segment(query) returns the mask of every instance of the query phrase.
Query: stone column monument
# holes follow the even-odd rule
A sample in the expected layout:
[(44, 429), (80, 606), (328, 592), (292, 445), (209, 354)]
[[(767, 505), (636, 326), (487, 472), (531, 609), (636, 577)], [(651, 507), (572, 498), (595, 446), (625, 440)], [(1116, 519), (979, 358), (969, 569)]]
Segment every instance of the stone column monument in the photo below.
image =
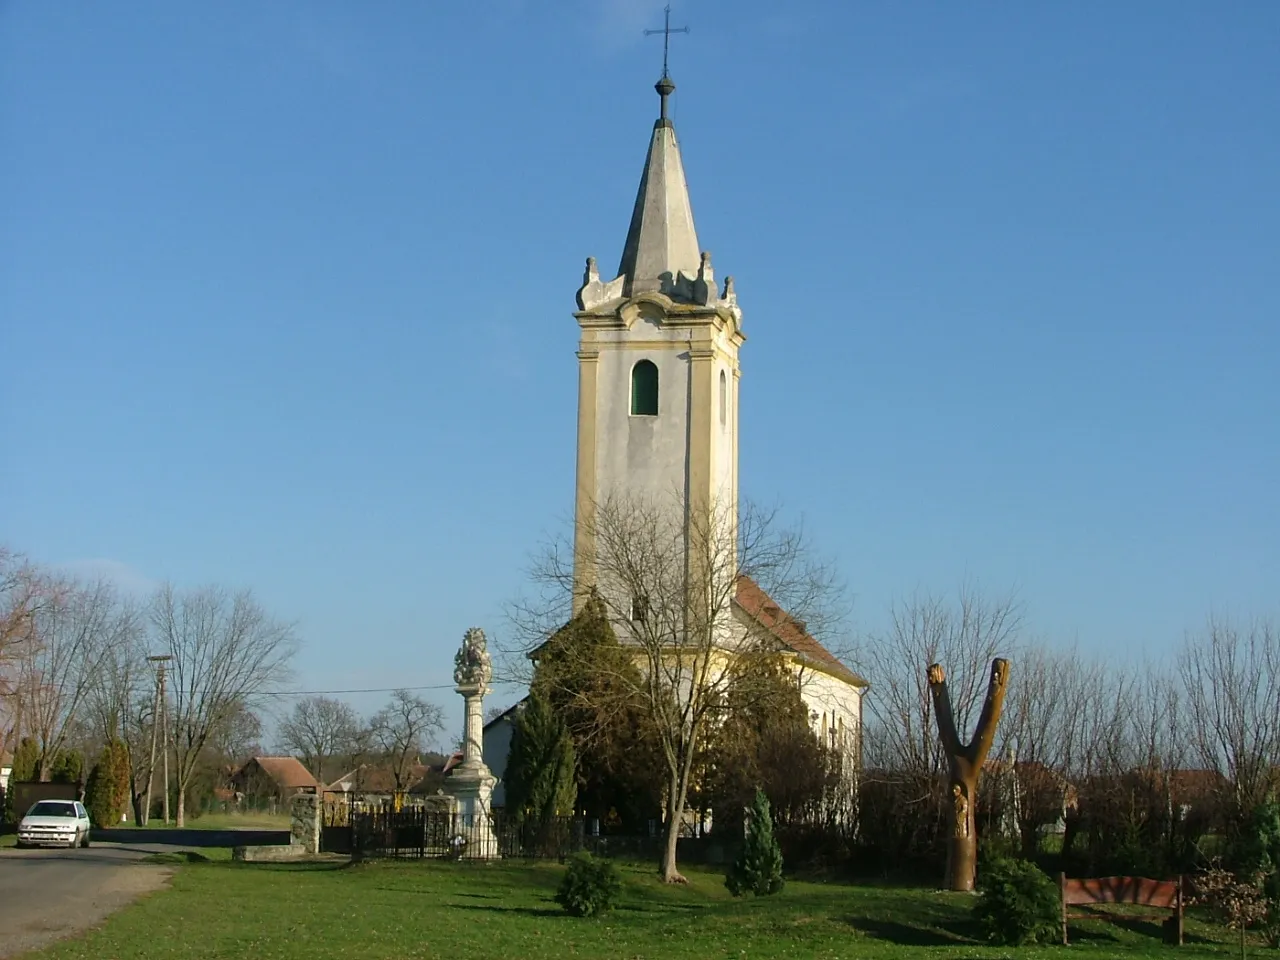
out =
[(471, 628), (466, 633), (461, 647), (455, 657), (454, 677), (457, 691), (465, 700), (464, 755), (462, 762), (452, 770), (446, 779), (444, 791), (456, 799), (460, 835), (467, 841), (460, 853), (464, 859), (490, 859), (499, 857), (498, 845), (490, 819), (492, 790), (497, 780), (485, 764), (482, 755), (483, 699), (493, 674), (484, 632), (478, 628)]

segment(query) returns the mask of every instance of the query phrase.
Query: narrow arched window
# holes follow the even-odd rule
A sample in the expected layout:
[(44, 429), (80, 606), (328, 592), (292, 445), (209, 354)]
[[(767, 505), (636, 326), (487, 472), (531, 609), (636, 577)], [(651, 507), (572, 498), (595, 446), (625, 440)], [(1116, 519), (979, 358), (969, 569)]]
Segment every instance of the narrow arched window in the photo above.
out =
[(656, 416), (658, 412), (659, 380), (657, 367), (651, 360), (641, 360), (633, 366), (631, 385), (631, 415)]
[(719, 406), (720, 422), (722, 427), (726, 425), (727, 419), (727, 377), (725, 371), (720, 371), (719, 386)]

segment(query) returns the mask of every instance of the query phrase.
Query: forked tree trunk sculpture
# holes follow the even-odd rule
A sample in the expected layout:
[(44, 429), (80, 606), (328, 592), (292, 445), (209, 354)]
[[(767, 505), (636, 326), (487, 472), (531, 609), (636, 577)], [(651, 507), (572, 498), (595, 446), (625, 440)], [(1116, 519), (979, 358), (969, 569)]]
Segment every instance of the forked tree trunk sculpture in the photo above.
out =
[(993, 659), (987, 694), (973, 739), (967, 744), (961, 744), (956, 728), (943, 668), (938, 663), (928, 667), (928, 680), (933, 699), (940, 737), (949, 762), (949, 785), (947, 797), (953, 813), (952, 835), (948, 847), (947, 876), (949, 889), (955, 891), (973, 891), (975, 883), (977, 840), (975, 815), (978, 783), (983, 764), (991, 747), (1006, 693), (1009, 665), (1007, 659)]

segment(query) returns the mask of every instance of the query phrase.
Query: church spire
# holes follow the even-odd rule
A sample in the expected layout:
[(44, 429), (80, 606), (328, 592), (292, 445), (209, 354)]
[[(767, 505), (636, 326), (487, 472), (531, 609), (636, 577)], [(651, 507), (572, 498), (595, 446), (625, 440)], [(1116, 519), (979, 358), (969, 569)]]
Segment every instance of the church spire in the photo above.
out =
[(690, 280), (698, 277), (701, 258), (681, 156), (673, 125), (668, 115), (668, 99), (676, 87), (665, 71), (655, 88), (660, 97), (660, 117), (655, 123), (618, 273), (625, 278), (625, 296), (651, 290), (672, 294), (677, 288), (680, 273)]

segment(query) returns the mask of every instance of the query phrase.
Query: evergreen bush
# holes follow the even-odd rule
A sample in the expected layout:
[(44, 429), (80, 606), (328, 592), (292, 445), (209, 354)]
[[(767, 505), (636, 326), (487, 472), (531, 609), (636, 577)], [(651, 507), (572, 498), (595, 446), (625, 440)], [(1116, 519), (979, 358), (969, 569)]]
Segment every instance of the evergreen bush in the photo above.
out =
[(66, 749), (58, 752), (54, 757), (50, 773), (50, 782), (76, 784), (81, 783), (84, 771), (84, 757), (79, 751), (72, 749)]
[(30, 781), (36, 779), (39, 760), (39, 747), (32, 738), (25, 737), (21, 739), (13, 758), (9, 784), (9, 789), (5, 792), (3, 818), (6, 822), (15, 823), (27, 812), (13, 809), (13, 787), (16, 783)]
[(124, 744), (115, 739), (107, 742), (97, 762), (90, 772), (86, 786), (85, 803), (93, 822), (100, 827), (110, 827), (119, 825), (128, 803), (130, 771), (128, 754)]
[(555, 899), (571, 916), (588, 917), (603, 914), (613, 907), (621, 891), (622, 883), (616, 867), (610, 860), (597, 858), (586, 852), (574, 855), (571, 859)]
[(979, 897), (974, 909), (974, 915), (989, 940), (1004, 945), (1018, 945), (1053, 942), (1061, 937), (1061, 906), (1059, 890), (1050, 877), (1028, 860), (997, 858), (989, 861), (978, 877)]
[(516, 717), (506, 771), (506, 806), (516, 824), (546, 824), (554, 818), (573, 815), (577, 794), (576, 763), (572, 739), (544, 693), (539, 689), (533, 689), (525, 706)]
[(1265, 915), (1259, 923), (1264, 937), (1271, 947), (1280, 947), (1280, 803), (1269, 802), (1261, 805), (1254, 810), (1247, 825), (1245, 867), (1258, 878), (1260, 895), (1265, 909)]
[(777, 893), (783, 888), (782, 868), (783, 864), (781, 850), (774, 833), (769, 801), (763, 791), (757, 789), (751, 810), (748, 831), (741, 853), (732, 865), (726, 877), (726, 886), (734, 897), (750, 893), (761, 896)]

